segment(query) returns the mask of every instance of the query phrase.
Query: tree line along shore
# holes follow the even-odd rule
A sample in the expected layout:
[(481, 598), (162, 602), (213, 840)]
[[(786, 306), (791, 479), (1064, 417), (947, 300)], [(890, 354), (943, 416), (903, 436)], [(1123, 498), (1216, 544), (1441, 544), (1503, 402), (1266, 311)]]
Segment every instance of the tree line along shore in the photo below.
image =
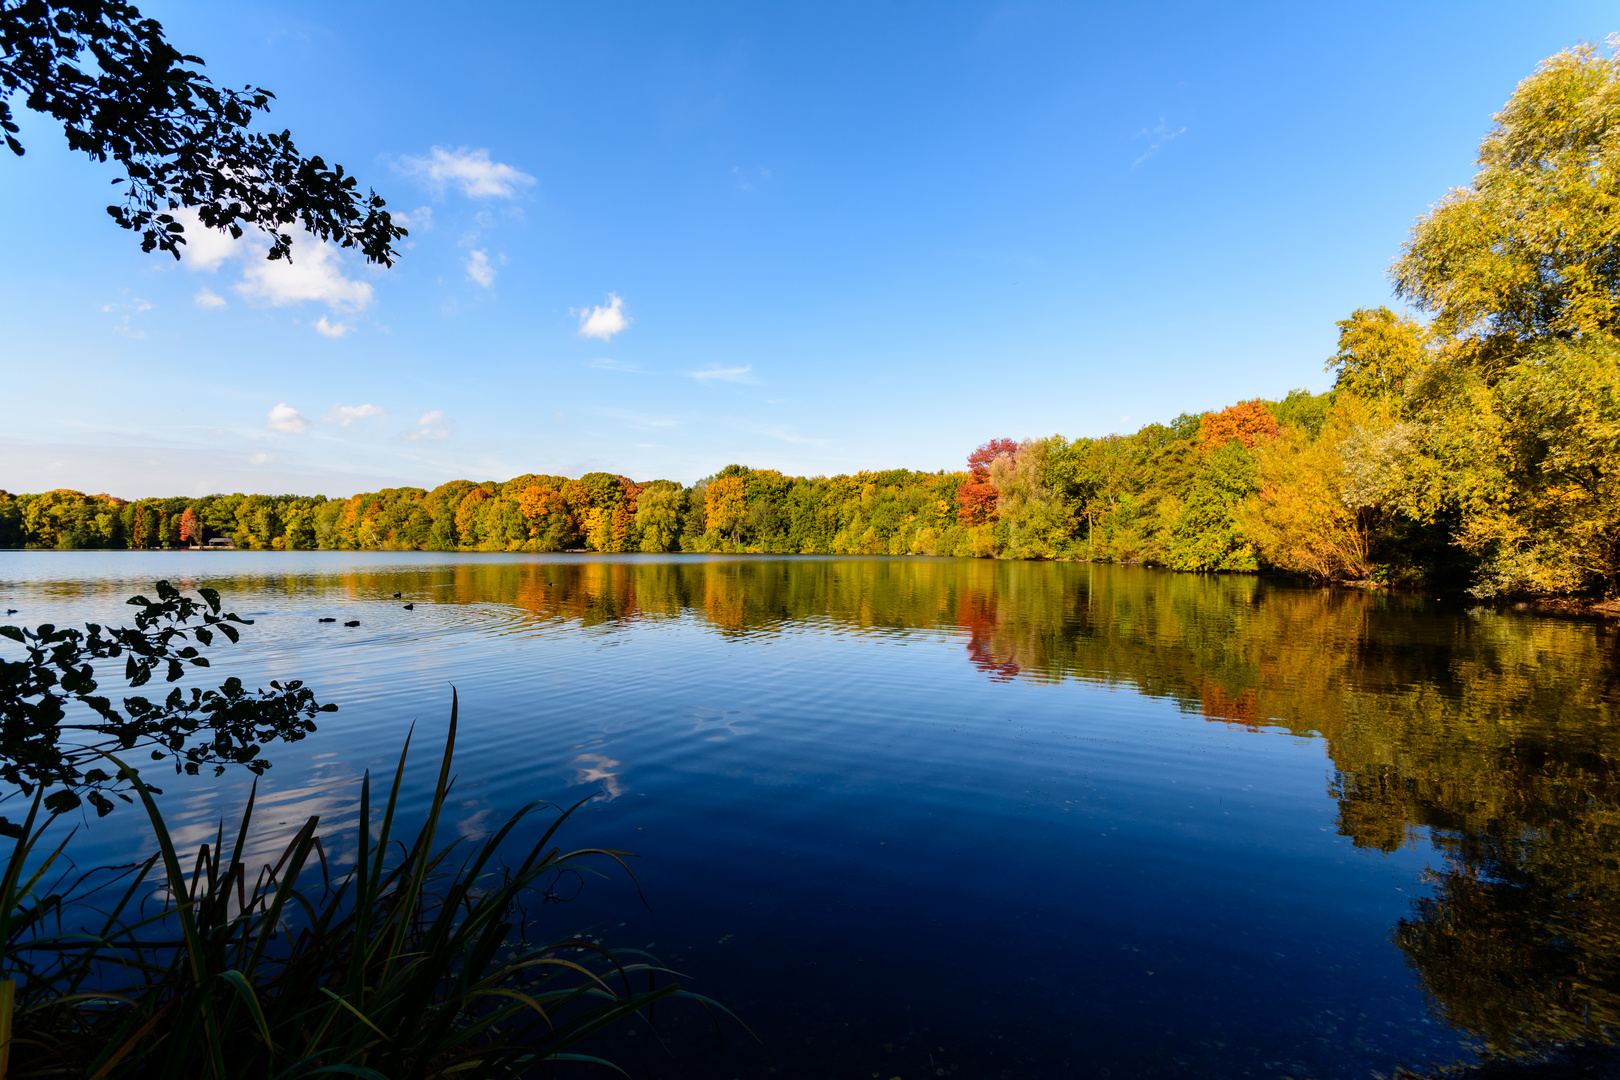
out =
[[(1282, 571), (1324, 580), (1472, 590), (1477, 593), (1593, 594), (1612, 586), (1614, 573), (1580, 573), (1579, 548), (1591, 531), (1565, 526), (1528, 545), (1504, 507), (1471, 505), (1462, 481), (1481, 482), (1435, 459), (1466, 415), (1418, 416), (1405, 397), (1359, 386), (1361, 341), (1371, 334), (1422, 336), (1423, 327), (1380, 308), (1345, 320), (1339, 386), (1321, 395), (1299, 390), (1278, 401), (1253, 400), (1119, 436), (992, 440), (975, 450), (962, 472), (874, 471), (828, 477), (796, 477), (734, 464), (689, 487), (666, 479), (641, 482), (599, 471), (574, 478), (529, 473), (503, 482), (452, 481), (432, 489), (394, 487), (344, 498), (239, 494), (131, 500), (63, 490), (0, 497), (0, 547), (150, 549), (206, 545), (216, 537), (253, 550), (345, 550), (679, 552), (928, 555), (1137, 562), (1190, 571)], [(1514, 479), (1505, 462), (1476, 457), (1471, 467), (1499, 483)], [(1584, 359), (1591, 350), (1562, 350), (1532, 368)]]

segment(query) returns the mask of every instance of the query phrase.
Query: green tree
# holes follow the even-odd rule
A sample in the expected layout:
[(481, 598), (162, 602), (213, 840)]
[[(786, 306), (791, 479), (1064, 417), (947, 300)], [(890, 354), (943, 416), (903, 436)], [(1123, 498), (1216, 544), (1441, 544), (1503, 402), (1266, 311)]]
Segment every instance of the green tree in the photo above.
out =
[(653, 481), (642, 490), (637, 499), (636, 523), (640, 533), (640, 551), (653, 553), (673, 551), (677, 549), (681, 532), (681, 513), (685, 503), (684, 493), (681, 485), (670, 481)]
[(1242, 502), (1258, 488), (1253, 453), (1236, 437), (1220, 443), (1206, 454), (1195, 472), (1174, 520), (1167, 562), (1173, 569), (1206, 571), (1215, 570), (1253, 571), (1259, 567), (1254, 545), (1244, 533), (1239, 513)]

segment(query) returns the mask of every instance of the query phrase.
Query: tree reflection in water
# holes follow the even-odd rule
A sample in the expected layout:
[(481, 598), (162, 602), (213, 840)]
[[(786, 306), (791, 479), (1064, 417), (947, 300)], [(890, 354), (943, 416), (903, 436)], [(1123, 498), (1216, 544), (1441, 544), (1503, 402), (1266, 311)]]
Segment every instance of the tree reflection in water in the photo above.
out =
[(953, 633), (964, 641), (968, 661), (993, 680), (1082, 678), (1170, 700), (1191, 717), (1324, 738), (1331, 766), (1328, 794), (1339, 803), (1338, 830), (1360, 847), (1385, 851), (1426, 841), (1438, 853), (1432, 896), (1418, 900), (1392, 934), (1445, 1020), (1503, 1053), (1574, 1038), (1612, 1041), (1620, 1027), (1620, 702), (1620, 637), (1611, 624), (1346, 590), (1306, 589), (1250, 577), (1179, 574), (1125, 567), (927, 559), (624, 558), (460, 561), (433, 567), (347, 569), (322, 582), (367, 598), (401, 588), (439, 588), (447, 601), (498, 606), (520, 621), (596, 625), (660, 619), (698, 619), (722, 634), (779, 633), (807, 621), (844, 633)]

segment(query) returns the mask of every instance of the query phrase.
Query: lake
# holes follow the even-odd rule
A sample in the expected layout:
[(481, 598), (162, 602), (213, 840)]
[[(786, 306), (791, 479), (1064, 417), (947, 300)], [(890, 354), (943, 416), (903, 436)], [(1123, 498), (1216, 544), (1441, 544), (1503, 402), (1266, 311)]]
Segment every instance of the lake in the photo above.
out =
[[(0, 551), (0, 599), (16, 624), (128, 620), (122, 600), (159, 579), (219, 588), (229, 609), (254, 618), (240, 645), (214, 649), (216, 678), (301, 678), (340, 708), (305, 742), (269, 748), (257, 850), (270, 852), (312, 812), (331, 830), (355, 819), (360, 772), (387, 773), (414, 723), (413, 808), (428, 794), (454, 685), (462, 703), (453, 828), (476, 836), (531, 799), (570, 801), (600, 791), (569, 825), (563, 843), (631, 849), (650, 912), (621, 874), (541, 913), (554, 933), (589, 928), (611, 945), (645, 947), (737, 1013), (759, 1037), (680, 1007), (658, 1017), (670, 1051), (616, 1034), (605, 1049), (637, 1074), (659, 1077), (1348, 1077), (1470, 1057), (1479, 1046), (1614, 1033), (1620, 1015), (1620, 637), (1612, 623), (1421, 599), (1135, 567), (909, 558)], [(243, 801), (251, 776), (166, 782), (165, 813), (193, 846)], [(80, 866), (127, 860), (143, 824), (128, 808), (89, 823), (75, 842)]]

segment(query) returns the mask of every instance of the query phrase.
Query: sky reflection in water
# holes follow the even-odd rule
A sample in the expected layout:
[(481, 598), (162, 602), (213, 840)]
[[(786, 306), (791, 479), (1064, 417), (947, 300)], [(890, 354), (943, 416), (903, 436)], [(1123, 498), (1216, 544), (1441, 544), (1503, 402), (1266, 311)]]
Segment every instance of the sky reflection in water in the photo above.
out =
[[(1606, 913), (1620, 909), (1616, 632), (1600, 623), (1135, 568), (916, 559), (448, 556), (367, 553), (6, 553), (0, 553), (0, 592), (20, 623), (119, 619), (122, 599), (160, 577), (215, 587), (256, 622), (214, 670), (254, 680), (301, 677), (342, 708), (311, 739), (270, 753), (263, 852), (316, 812), (330, 828), (353, 818), (358, 773), (388, 769), (413, 719), (423, 748), (442, 734), (452, 681), (463, 700), (456, 828), (472, 836), (532, 798), (570, 801), (599, 788), (570, 839), (634, 850), (651, 914), (625, 883), (589, 882), (581, 902), (544, 909), (554, 931), (592, 924), (610, 944), (646, 946), (745, 1017), (764, 1044), (731, 1029), (719, 1046), (705, 1017), (677, 1014), (660, 1022), (678, 1059), (618, 1037), (609, 1052), (661, 1076), (1346, 1076), (1462, 1056), (1473, 1044), (1570, 1037), (1617, 1024), (1620, 945)], [(171, 783), (166, 807), (193, 843), (246, 791), (246, 777)], [(80, 863), (126, 858), (139, 821), (124, 812), (90, 827)], [(414, 800), (425, 796), (432, 751), (423, 749)], [(315, 622), (322, 614), (361, 619), (358, 629)]]

